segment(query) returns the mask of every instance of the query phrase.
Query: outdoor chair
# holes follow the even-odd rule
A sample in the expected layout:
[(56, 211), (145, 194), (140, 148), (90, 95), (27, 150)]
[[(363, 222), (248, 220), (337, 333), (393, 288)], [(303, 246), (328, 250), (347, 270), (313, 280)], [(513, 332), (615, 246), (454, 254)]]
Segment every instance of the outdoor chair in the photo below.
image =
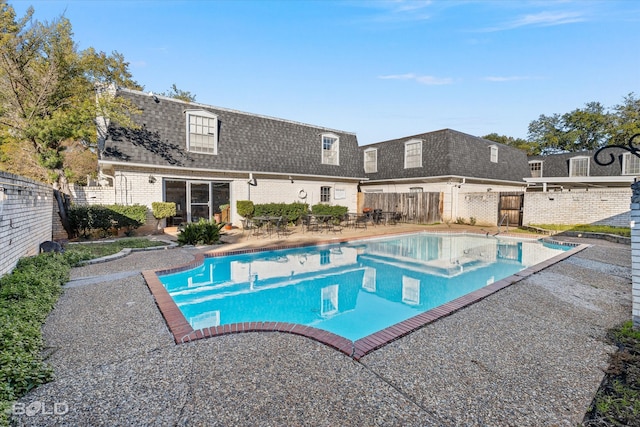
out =
[(283, 216), (281, 216), (276, 222), (275, 227), (277, 236), (280, 237), (286, 237), (290, 232), (288, 226), (288, 218)]
[(361, 216), (357, 216), (354, 222), (354, 228), (362, 228), (366, 230), (367, 228), (367, 222), (371, 219), (366, 215), (359, 215)]
[(314, 231), (320, 231), (319, 223), (315, 217), (310, 215), (307, 215), (302, 218), (303, 222), (303, 232), (309, 231), (313, 232)]

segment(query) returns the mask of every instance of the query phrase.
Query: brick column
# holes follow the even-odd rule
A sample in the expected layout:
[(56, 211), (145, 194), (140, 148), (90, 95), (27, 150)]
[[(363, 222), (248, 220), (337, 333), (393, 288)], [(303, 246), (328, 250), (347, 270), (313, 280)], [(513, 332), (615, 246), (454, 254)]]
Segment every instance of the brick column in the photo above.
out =
[(631, 244), (632, 268), (632, 316), (634, 328), (640, 328), (640, 181), (636, 181), (631, 185), (632, 193), (630, 210)]

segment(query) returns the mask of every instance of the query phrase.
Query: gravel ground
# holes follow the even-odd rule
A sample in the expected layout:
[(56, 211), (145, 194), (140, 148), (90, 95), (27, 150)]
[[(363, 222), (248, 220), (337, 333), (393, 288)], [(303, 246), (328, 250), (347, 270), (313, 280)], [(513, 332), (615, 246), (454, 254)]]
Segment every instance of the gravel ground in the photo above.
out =
[[(283, 425), (522, 426), (574, 426), (580, 422), (603, 377), (609, 354), (616, 349), (604, 343), (605, 330), (631, 317), (630, 247), (597, 241), (596, 245), (519, 283), (371, 353), (358, 362), (309, 338), (277, 333), (252, 333), (223, 336), (176, 346), (141, 276), (135, 272), (189, 262), (197, 250), (181, 249), (135, 253), (119, 260), (73, 269), (72, 280), (43, 328), (49, 361), (55, 369), (56, 380), (32, 391), (20, 401), (32, 413), (14, 417), (15, 425), (56, 425), (87, 426), (140, 425), (279, 426)], [(36, 401), (44, 404), (45, 411), (39, 410)]]

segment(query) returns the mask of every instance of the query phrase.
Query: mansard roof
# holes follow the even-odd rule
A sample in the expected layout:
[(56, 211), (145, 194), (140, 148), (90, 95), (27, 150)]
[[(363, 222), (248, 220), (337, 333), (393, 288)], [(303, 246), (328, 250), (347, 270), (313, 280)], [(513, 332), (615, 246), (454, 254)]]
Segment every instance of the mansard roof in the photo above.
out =
[[(367, 178), (373, 181), (380, 180), (405, 179), (428, 177), (453, 176), (516, 182), (523, 182), (523, 178), (530, 175), (526, 154), (522, 150), (502, 144), (449, 129), (445, 129), (437, 131), (424, 133), (376, 143), (360, 147), (362, 151), (374, 148), (378, 150), (378, 171), (374, 173), (366, 173)], [(412, 140), (422, 140), (422, 168), (404, 168), (405, 143)], [(498, 163), (490, 162), (491, 149), (492, 145), (498, 148)]]
[[(110, 124), (99, 160), (103, 162), (115, 162), (129, 164), (223, 171), (236, 171), (310, 175), (360, 179), (364, 176), (362, 159), (354, 133), (196, 103), (119, 88), (116, 94), (129, 100), (141, 110), (141, 114), (132, 116), (139, 129), (127, 129), (114, 124)], [(216, 155), (188, 152), (186, 144), (186, 110), (201, 110), (216, 115), (218, 119), (218, 150)], [(339, 137), (339, 165), (323, 164), (321, 160), (322, 152), (321, 134), (331, 133)]]

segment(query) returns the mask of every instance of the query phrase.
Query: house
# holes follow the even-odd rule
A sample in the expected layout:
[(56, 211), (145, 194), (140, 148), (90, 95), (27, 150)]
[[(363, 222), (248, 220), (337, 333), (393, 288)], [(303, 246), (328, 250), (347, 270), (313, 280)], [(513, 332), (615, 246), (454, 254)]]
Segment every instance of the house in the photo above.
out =
[[(500, 195), (517, 196), (524, 194), (526, 184), (523, 179), (529, 172), (526, 154), (519, 149), (449, 129), (419, 134), (360, 147), (363, 154), (365, 181), (360, 184), (364, 193), (385, 193), (438, 192), (442, 194), (442, 221), (454, 221), (458, 218), (474, 218), (480, 223), (494, 225), (498, 223)], [(519, 207), (514, 209), (519, 212)]]
[(616, 147), (612, 147), (601, 152), (598, 158), (601, 162), (607, 163), (612, 160), (609, 165), (599, 165), (594, 159), (595, 151), (587, 151), (534, 156), (528, 158), (530, 173), (525, 179), (527, 186), (524, 223), (549, 224), (602, 224), (618, 226), (629, 226), (630, 210), (631, 185), (640, 173), (640, 159), (625, 150)]
[(594, 223), (628, 224), (630, 184), (640, 169), (640, 160), (619, 150), (614, 164), (606, 167), (596, 165), (590, 152), (529, 157), (521, 150), (447, 128), (359, 147), (355, 133), (170, 98), (128, 89), (113, 88), (114, 93), (132, 102), (141, 112), (132, 118), (138, 127), (127, 128), (98, 119), (99, 186), (75, 187), (76, 202), (150, 205), (155, 201), (175, 202), (178, 213), (167, 225), (213, 218), (224, 205), (230, 205), (230, 217), (222, 219), (240, 226), (235, 201), (251, 200), (255, 203), (283, 202), (325, 203), (346, 206), (350, 212), (357, 212), (369, 203), (376, 208), (383, 195), (401, 194), (420, 199), (416, 194), (437, 195), (438, 221), (466, 221), (482, 225), (564, 223)]
[(355, 134), (343, 131), (227, 109), (119, 88), (116, 95), (130, 100), (141, 112), (133, 117), (138, 129), (123, 128), (116, 123), (105, 123), (103, 137), (99, 142), (99, 176), (105, 191), (93, 187), (78, 195), (80, 199), (99, 203), (144, 204), (150, 206), (153, 201), (176, 202), (178, 214), (169, 222), (196, 221), (201, 218), (211, 219), (220, 209), (221, 205), (230, 204), (230, 223), (241, 224), (236, 210), (236, 200), (251, 200), (255, 203), (280, 202), (330, 203), (347, 206), (350, 211), (355, 211), (358, 185), (364, 178), (362, 159)]

